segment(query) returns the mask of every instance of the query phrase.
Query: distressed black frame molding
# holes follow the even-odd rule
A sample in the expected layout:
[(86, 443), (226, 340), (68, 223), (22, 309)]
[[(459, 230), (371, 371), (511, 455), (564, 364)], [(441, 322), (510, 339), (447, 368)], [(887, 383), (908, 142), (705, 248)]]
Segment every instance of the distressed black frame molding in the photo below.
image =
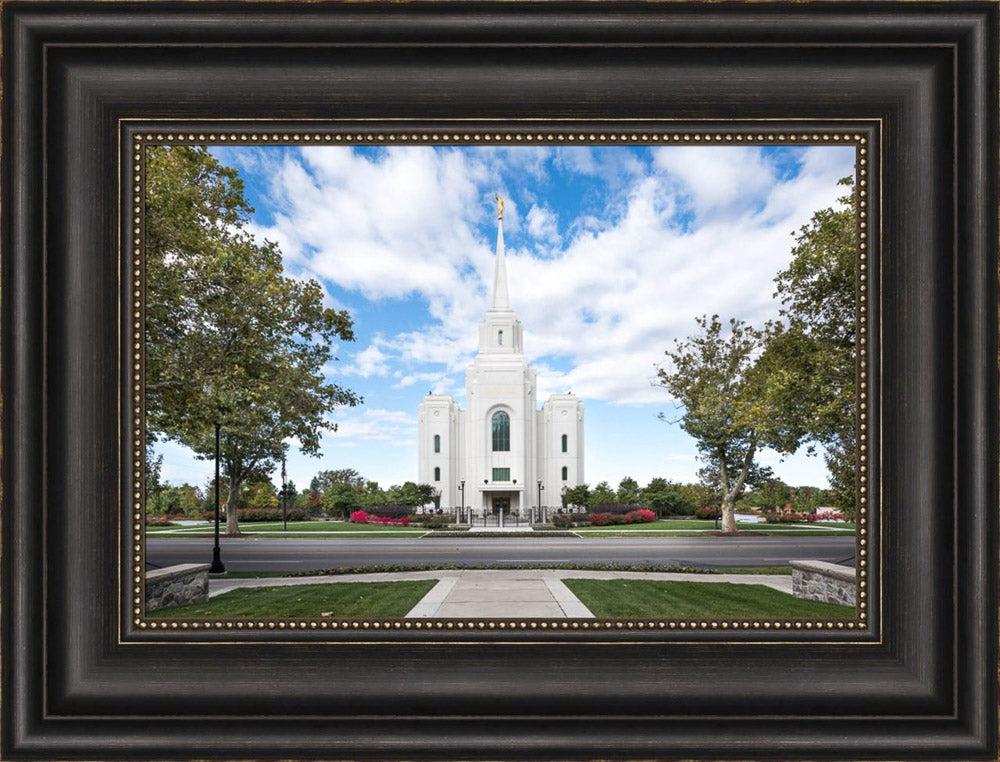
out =
[[(371, 3), (78, 3), (14, 1), (3, 5), (2, 349), (3, 463), (0, 755), (5, 759), (637, 759), (997, 759), (997, 31), (997, 3)], [(620, 120), (698, 124), (743, 120), (848, 122), (878, 140), (880, 237), (872, 243), (869, 357), (872, 435), (863, 483), (882, 520), (879, 631), (847, 640), (790, 631), (776, 642), (736, 641), (714, 628), (680, 640), (617, 628), (581, 639), (534, 631), (507, 637), (410, 634), (390, 643), (361, 630), (329, 643), (277, 632), (189, 639), (136, 637), (118, 595), (128, 588), (132, 400), (129, 370), (131, 261), (118, 259), (129, 144), (123, 125), (160, 120), (392, 122), (417, 128), (448, 123), (515, 125), (526, 120), (606, 124)]]

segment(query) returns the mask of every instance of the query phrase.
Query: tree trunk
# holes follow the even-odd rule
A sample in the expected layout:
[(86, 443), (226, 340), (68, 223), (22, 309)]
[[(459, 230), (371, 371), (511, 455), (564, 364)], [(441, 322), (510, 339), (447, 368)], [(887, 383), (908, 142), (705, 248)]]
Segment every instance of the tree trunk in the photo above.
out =
[(722, 470), (724, 481), (726, 487), (723, 492), (721, 511), (722, 511), (722, 532), (735, 534), (737, 530), (735, 519), (735, 500), (741, 493), (744, 485), (756, 451), (757, 439), (754, 435), (749, 444), (742, 463), (740, 473), (735, 484), (732, 489), (728, 489), (728, 477), (724, 466)]
[(238, 523), (237, 508), (237, 502), (240, 489), (240, 482), (230, 481), (231, 486), (226, 503), (226, 536), (241, 536)]
[(736, 533), (737, 530), (735, 520), (735, 507), (732, 493), (727, 493), (722, 496), (721, 513), (721, 531), (724, 533)]
[(721, 498), (720, 506), (721, 520), (721, 530), (723, 533), (732, 534), (736, 533), (734, 497), (735, 490), (730, 490), (730, 482), (726, 459), (726, 452), (720, 454), (720, 476)]

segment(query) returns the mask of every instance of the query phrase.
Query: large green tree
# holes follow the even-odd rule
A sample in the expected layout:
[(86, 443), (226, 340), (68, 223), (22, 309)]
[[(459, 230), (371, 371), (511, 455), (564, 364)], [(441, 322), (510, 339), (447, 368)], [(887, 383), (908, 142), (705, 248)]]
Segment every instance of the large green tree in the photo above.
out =
[(692, 499), (683, 486), (660, 477), (656, 477), (650, 480), (649, 484), (642, 490), (642, 500), (660, 516), (678, 514), (691, 514), (699, 505)]
[(562, 492), (562, 502), (563, 506), (568, 508), (572, 506), (579, 508), (585, 508), (589, 505), (590, 491), (588, 484), (582, 484), (569, 488), (564, 488)]
[(797, 234), (790, 265), (776, 276), (776, 295), (784, 303), (782, 314), (789, 324), (785, 361), (787, 370), (800, 376), (799, 389), (810, 406), (807, 428), (811, 440), (823, 446), (836, 504), (846, 513), (853, 515), (855, 503), (856, 426), (855, 422), (856, 330), (856, 257), (857, 245), (855, 196), (852, 178), (846, 177), (838, 183), (849, 191), (836, 206), (818, 211)]
[(331, 360), (333, 342), (354, 340), (350, 315), (323, 306), (323, 291), (317, 282), (285, 276), (280, 251), (272, 242), (259, 242), (244, 229), (252, 211), (236, 171), (219, 163), (207, 150), (195, 147), (154, 147), (147, 149), (146, 194), (146, 363), (147, 421), (153, 434), (181, 442), (203, 459), (214, 458), (214, 425), (220, 423), (223, 434), (221, 465), (228, 483), (227, 534), (238, 534), (237, 499), (247, 480), (266, 478), (285, 454), (289, 441), (295, 441), (306, 454), (318, 454), (323, 431), (336, 429), (328, 414), (337, 406), (359, 404), (360, 396), (325, 379), (324, 368)]
[(794, 453), (803, 437), (801, 405), (796, 395), (796, 377), (782, 367), (783, 330), (779, 324), (770, 323), (763, 329), (756, 329), (742, 321), (733, 319), (726, 325), (715, 315), (696, 319), (701, 333), (675, 342), (675, 349), (666, 351), (670, 363), (658, 369), (658, 382), (672, 394), (683, 410), (679, 421), (683, 429), (694, 438), (704, 463), (703, 481), (717, 493), (721, 507), (723, 532), (736, 532), (734, 503), (755, 480), (767, 476), (754, 459), (763, 446), (785, 453)]
[(356, 470), (352, 468), (343, 468), (341, 469), (324, 470), (317, 473), (313, 478), (310, 484), (310, 488), (322, 493), (328, 491), (337, 485), (346, 485), (360, 491), (365, 483), (364, 477)]
[(640, 489), (638, 484), (635, 479), (625, 476), (620, 482), (617, 492), (617, 498), (620, 503), (627, 504), (634, 504), (639, 502), (640, 498)]
[(593, 508), (599, 505), (615, 503), (617, 500), (617, 494), (607, 481), (602, 481), (595, 486), (590, 492), (588, 499), (588, 507)]

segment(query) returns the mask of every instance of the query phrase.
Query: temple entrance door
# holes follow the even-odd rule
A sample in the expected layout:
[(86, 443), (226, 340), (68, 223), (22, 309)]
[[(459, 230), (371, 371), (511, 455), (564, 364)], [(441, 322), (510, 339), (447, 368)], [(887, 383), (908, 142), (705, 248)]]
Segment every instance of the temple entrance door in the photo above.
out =
[(496, 516), (497, 520), (497, 525), (502, 528), (504, 525), (504, 517), (509, 514), (510, 508), (510, 502), (509, 498), (501, 497), (493, 497), (492, 504), (493, 512)]

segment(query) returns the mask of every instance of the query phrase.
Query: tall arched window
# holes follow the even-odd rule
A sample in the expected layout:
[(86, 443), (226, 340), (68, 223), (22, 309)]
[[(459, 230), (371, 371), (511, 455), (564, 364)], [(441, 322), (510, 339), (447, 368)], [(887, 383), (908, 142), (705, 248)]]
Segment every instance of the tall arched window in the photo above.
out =
[(501, 330), (499, 331), (498, 332), (498, 346), (503, 346), (503, 331)]
[(561, 438), (561, 448), (563, 453), (566, 453), (568, 450), (568, 434), (563, 434)]
[(492, 415), (492, 449), (494, 452), (499, 451), (510, 451), (510, 422), (509, 415), (503, 411), (498, 411)]
[(435, 467), (434, 470), (434, 481), (440, 481), (440, 467)]
[(561, 476), (563, 481), (569, 480), (568, 479), (568, 467), (564, 466), (562, 468), (562, 472)]
[(441, 439), (439, 434), (435, 434), (433, 439), (434, 447), (434, 453), (440, 453)]

